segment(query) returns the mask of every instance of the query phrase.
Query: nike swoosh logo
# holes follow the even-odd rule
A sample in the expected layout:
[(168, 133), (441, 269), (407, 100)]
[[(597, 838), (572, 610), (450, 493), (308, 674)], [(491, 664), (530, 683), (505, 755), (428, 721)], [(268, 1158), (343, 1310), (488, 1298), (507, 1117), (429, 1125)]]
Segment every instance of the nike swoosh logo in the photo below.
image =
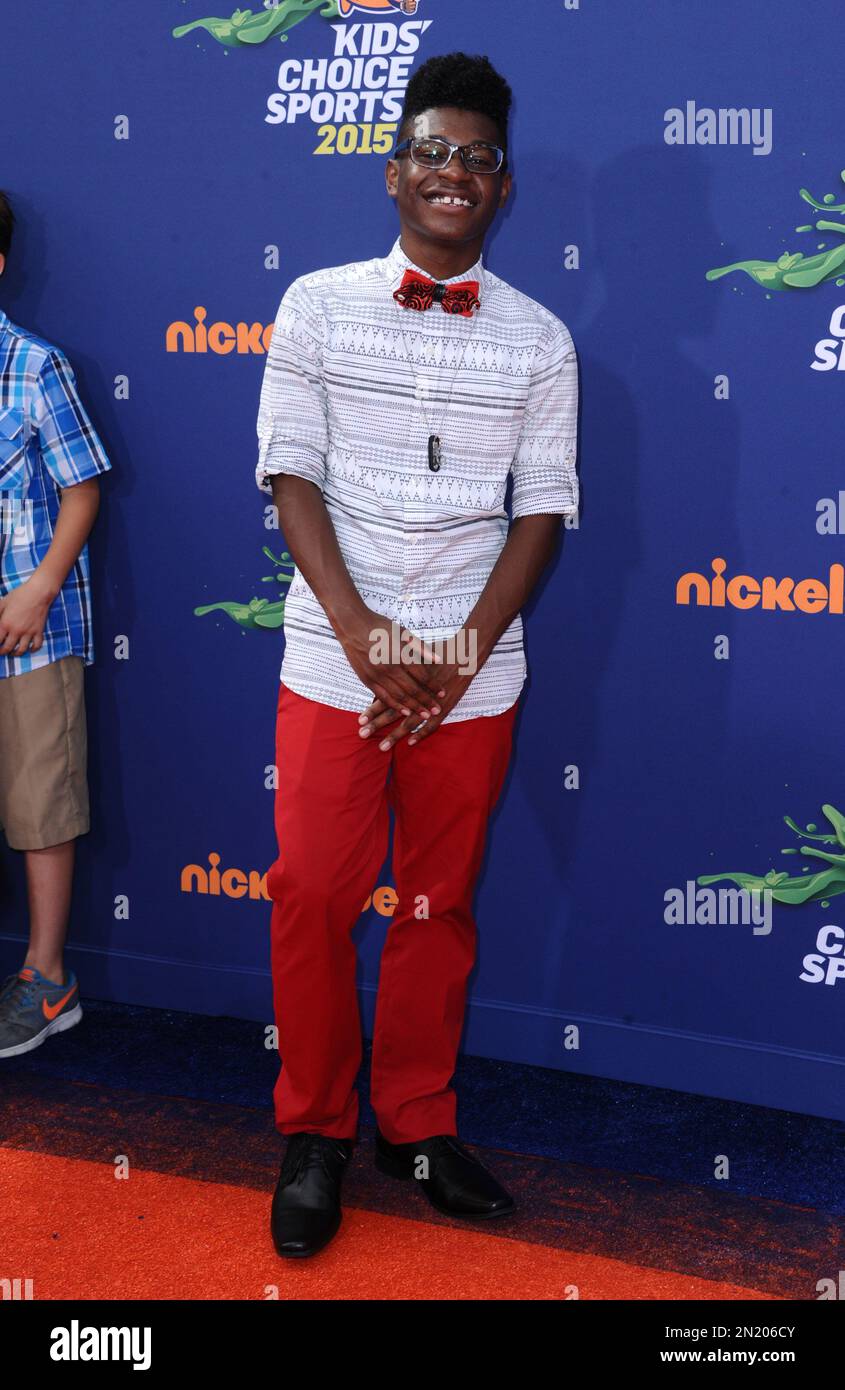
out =
[(74, 993), (76, 986), (74, 986), (68, 992), (59, 1002), (53, 1005), (48, 1004), (47, 999), (43, 1000), (42, 1005), (44, 1016), (49, 1020), (54, 1019)]

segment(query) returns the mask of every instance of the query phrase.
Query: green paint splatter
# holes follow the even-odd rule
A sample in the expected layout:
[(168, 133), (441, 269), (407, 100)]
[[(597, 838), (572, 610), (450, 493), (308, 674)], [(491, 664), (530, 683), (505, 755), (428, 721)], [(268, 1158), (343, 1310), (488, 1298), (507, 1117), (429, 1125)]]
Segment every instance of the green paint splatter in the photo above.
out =
[[(791, 848), (781, 853), (797, 853), (823, 861), (831, 867), (811, 872), (805, 866), (802, 876), (790, 877), (787, 873), (771, 870), (763, 876), (736, 872), (700, 876), (696, 881), (701, 886), (707, 886), (715, 882), (728, 880), (750, 891), (769, 889), (774, 900), (790, 904), (799, 904), (818, 901), (827, 907), (830, 898), (845, 892), (845, 854), (835, 854), (803, 845), (797, 850)], [(813, 840), (845, 849), (845, 816), (830, 804), (824, 804), (821, 810), (833, 828), (833, 832), (813, 833), (818, 829), (812, 821), (805, 832), (790, 817), (785, 815), (784, 821), (800, 838)]]
[(337, 0), (280, 0), (277, 5), (254, 12), (249, 9), (236, 9), (229, 18), (215, 17), (199, 19), (173, 29), (172, 36), (179, 38), (199, 28), (205, 29), (216, 41), (228, 47), (246, 47), (261, 44), (277, 35), (284, 42), (288, 30), (318, 10), (324, 19), (340, 18)]
[[(748, 259), (708, 270), (705, 275), (706, 280), (713, 281), (735, 271), (741, 271), (767, 290), (807, 289), (829, 281), (843, 282), (840, 278), (845, 268), (845, 243), (839, 243), (826, 250), (818, 248), (816, 254), (806, 256), (800, 252), (785, 252), (775, 261)], [(798, 190), (802, 199), (818, 211), (845, 213), (845, 202), (836, 203), (834, 193), (825, 194), (821, 203), (805, 188)], [(808, 224), (795, 228), (795, 232), (833, 231), (845, 234), (845, 224), (821, 218), (813, 224)], [(840, 178), (845, 184), (845, 170), (841, 170)]]
[[(284, 597), (274, 600), (254, 598), (247, 603), (232, 601), (223, 601), (198, 607), (193, 610), (196, 617), (215, 611), (222, 611), (242, 627), (274, 630), (283, 626), (285, 602)], [(289, 585), (293, 577), (294, 566), (291, 555), (285, 551), (277, 558), (266, 545), (261, 551), (273, 562), (276, 573), (261, 577), (263, 583), (276, 583), (283, 587)]]

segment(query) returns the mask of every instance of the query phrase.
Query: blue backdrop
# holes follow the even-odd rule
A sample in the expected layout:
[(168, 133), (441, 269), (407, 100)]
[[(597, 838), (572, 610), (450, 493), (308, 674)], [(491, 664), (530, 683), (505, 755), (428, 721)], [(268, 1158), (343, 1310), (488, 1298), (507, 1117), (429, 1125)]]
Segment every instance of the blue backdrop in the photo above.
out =
[[(98, 661), (87, 677), (94, 828), (80, 844), (69, 957), (87, 995), (272, 1021), (267, 904), (258, 882), (275, 854), (272, 820), (273, 727), (282, 644), (283, 540), (255, 484), (255, 421), (268, 327), (289, 281), (313, 268), (386, 253), (398, 230), (382, 167), (409, 72), (429, 56), (458, 48), (487, 53), (514, 86), (514, 196), (484, 251), (490, 268), (556, 311), (572, 331), (580, 358), (582, 518), (526, 615), (530, 677), (478, 899), (479, 955), (464, 1046), (470, 1052), (845, 1118), (843, 846), (822, 807), (845, 808), (842, 741), (830, 732), (842, 686), (842, 605), (837, 595), (845, 512), (840, 453), (845, 327), (842, 107), (839, 0), (806, 0), (796, 44), (793, 7), (780, 0), (651, 1), (477, 0), (288, 0), (232, 19), (214, 0), (29, 0), (3, 18), (4, 175), (20, 223), (0, 298), (9, 315), (65, 349), (113, 463), (92, 545)], [(814, 902), (774, 902), (769, 930), (707, 920), (706, 897), (672, 921), (671, 889), (689, 903), (703, 874), (807, 874), (829, 868)], [(4, 851), (0, 965), (19, 963), (26, 915), (22, 862)], [(390, 895), (383, 892), (358, 926), (364, 1011), (370, 1018)], [(831, 855), (831, 862), (780, 853), (803, 845)], [(727, 591), (708, 585), (721, 558)]]

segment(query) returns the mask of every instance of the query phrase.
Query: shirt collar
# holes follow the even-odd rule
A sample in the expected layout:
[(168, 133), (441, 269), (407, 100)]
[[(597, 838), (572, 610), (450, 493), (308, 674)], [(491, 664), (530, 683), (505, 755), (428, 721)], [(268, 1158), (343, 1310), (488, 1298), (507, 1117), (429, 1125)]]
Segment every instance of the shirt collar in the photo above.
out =
[(4, 332), (8, 328), (10, 321), (7, 314), (0, 307), (0, 333)]
[[(389, 252), (382, 262), (385, 274), (392, 290), (398, 287), (407, 268), (414, 270), (430, 279), (437, 280), (436, 275), (411, 261), (401, 246), (401, 236), (398, 236)], [(479, 298), (483, 305), (486, 286), (486, 274), (483, 262), (483, 256), (481, 253), (476, 262), (462, 273), (439, 281), (439, 283), (450, 284), (467, 280), (475, 280), (479, 282)]]

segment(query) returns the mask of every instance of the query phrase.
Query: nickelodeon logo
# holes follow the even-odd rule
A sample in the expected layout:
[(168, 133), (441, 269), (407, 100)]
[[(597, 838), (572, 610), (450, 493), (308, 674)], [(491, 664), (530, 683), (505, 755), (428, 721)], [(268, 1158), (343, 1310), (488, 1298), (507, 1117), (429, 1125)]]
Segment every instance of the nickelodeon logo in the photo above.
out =
[(839, 563), (831, 564), (826, 582), (816, 578), (801, 579), (765, 577), (759, 580), (743, 573), (725, 580), (726, 560), (718, 556), (711, 562), (712, 578), (693, 571), (682, 575), (676, 584), (676, 604), (725, 608), (726, 605), (743, 611), (757, 607), (769, 611), (842, 614), (845, 610), (845, 566)]
[[(243, 871), (237, 868), (220, 869), (221, 856), (215, 852), (208, 854), (209, 869), (194, 863), (183, 866), (180, 878), (180, 888), (183, 893), (197, 893), (202, 895), (225, 896), (234, 899), (248, 898), (254, 900), (271, 901), (267, 886), (267, 872), (262, 874), (257, 870)], [(386, 885), (375, 888), (362, 906), (362, 913), (372, 907), (380, 915), (392, 917), (398, 901), (398, 895), (393, 887)]]
[(266, 879), (266, 872), (262, 874), (255, 870), (245, 872), (234, 867), (221, 871), (219, 867), (221, 856), (215, 852), (208, 854), (209, 869), (195, 863), (183, 867), (180, 879), (181, 892), (225, 896), (236, 899), (247, 897), (251, 899), (270, 901)]
[(203, 305), (194, 309), (194, 324), (176, 321), (168, 325), (166, 332), (166, 352), (171, 352), (228, 354), (232, 352), (263, 355), (269, 350), (274, 324), (265, 325), (258, 322), (250, 324), (243, 322), (233, 324), (223, 321), (206, 324), (207, 310)]

